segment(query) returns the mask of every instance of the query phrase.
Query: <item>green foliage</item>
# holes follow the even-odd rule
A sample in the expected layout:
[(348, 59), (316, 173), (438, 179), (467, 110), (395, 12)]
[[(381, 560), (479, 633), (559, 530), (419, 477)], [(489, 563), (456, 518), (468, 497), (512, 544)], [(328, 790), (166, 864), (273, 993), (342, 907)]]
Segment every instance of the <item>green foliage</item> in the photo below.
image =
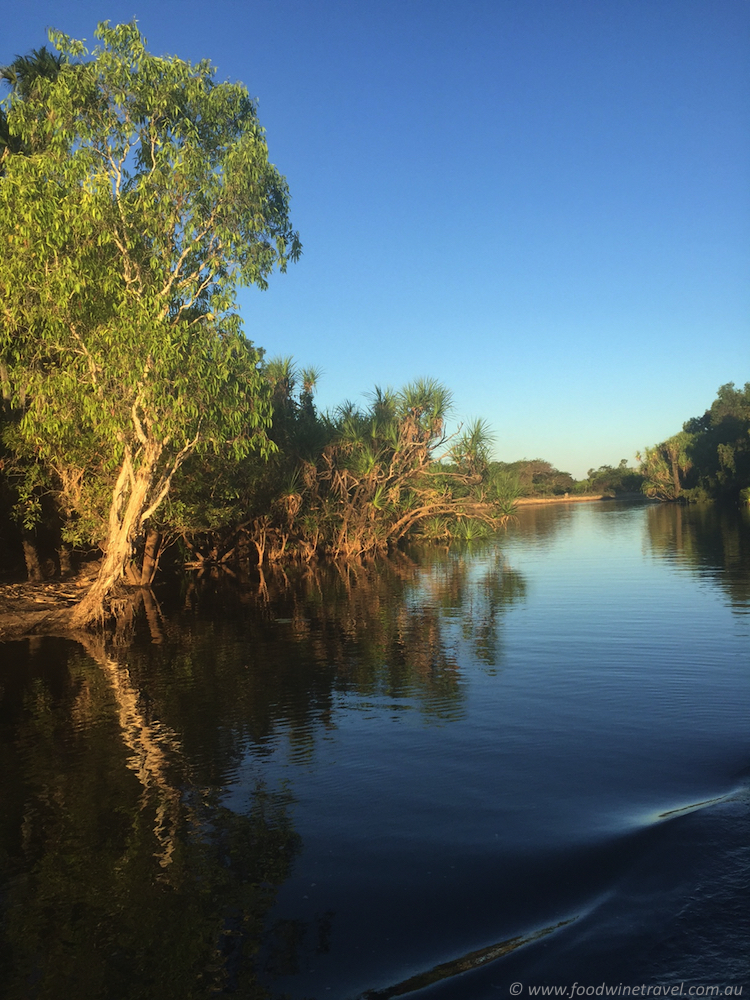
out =
[(692, 466), (690, 455), (691, 436), (684, 431), (651, 448), (644, 449), (643, 455), (638, 456), (641, 466), (641, 472), (644, 478), (642, 489), (647, 496), (664, 500), (676, 500), (680, 498), (686, 482), (686, 477)]
[(736, 500), (750, 487), (750, 382), (741, 390), (736, 389), (732, 382), (719, 388), (716, 400), (704, 414), (685, 423), (682, 432), (651, 448), (647, 448), (640, 460), (645, 481), (643, 488), (647, 495), (666, 500), (680, 499), (695, 502), (724, 498)]
[(585, 480), (576, 483), (576, 493), (589, 493), (616, 494), (640, 492), (643, 484), (643, 475), (636, 469), (629, 467), (626, 459), (622, 459), (617, 467), (606, 465), (601, 466), (597, 469), (589, 469)]
[(530, 497), (561, 495), (574, 490), (575, 482), (569, 473), (558, 470), (547, 461), (540, 459), (529, 460), (525, 459), (511, 463), (492, 462), (493, 474), (506, 476), (509, 483), (514, 482), (519, 496)]
[(695, 470), (688, 499), (697, 500), (701, 495), (716, 499), (723, 498), (735, 499), (750, 487), (750, 383), (746, 383), (743, 389), (736, 389), (732, 382), (720, 387), (715, 400), (703, 416), (686, 422), (684, 431), (691, 434), (690, 455)]
[(0, 67), (0, 80), (8, 82), (15, 92), (22, 98), (26, 99), (32, 96), (41, 80), (55, 80), (65, 59), (63, 55), (56, 55), (44, 46), (39, 49), (33, 49), (28, 56), (17, 55), (9, 65)]
[[(229, 452), (236, 461), (254, 451), (267, 458), (277, 448), (269, 436), (273, 392), (260, 369), (261, 353), (243, 337), (234, 302), (239, 284), (266, 286), (271, 271), (300, 257), (300, 243), (288, 220), (288, 192), (285, 180), (269, 162), (266, 140), (248, 93), (240, 84), (216, 83), (211, 65), (150, 55), (134, 23), (112, 27), (103, 22), (94, 33), (101, 44), (89, 56), (81, 43), (55, 31), (49, 36), (61, 53), (58, 75), (11, 94), (5, 103), (9, 135), (23, 146), (26, 156), (3, 150), (0, 189), (0, 350), (13, 409), (20, 414), (9, 440), (19, 461), (42, 461), (57, 478), (62, 508), (106, 534), (111, 549), (115, 532), (126, 535), (128, 545), (167, 497), (175, 473), (191, 453)], [(77, 493), (69, 486), (82, 478), (86, 488)], [(101, 506), (102, 483), (110, 501)]]
[(459, 436), (451, 448), (450, 455), (452, 462), (459, 467), (475, 475), (483, 476), (488, 472), (490, 449), (492, 441), (492, 436), (489, 425), (485, 420), (477, 419), (470, 424)]
[(288, 356), (268, 360), (243, 337), (234, 296), (241, 283), (266, 287), (269, 275), (300, 256), (299, 238), (289, 223), (287, 183), (272, 165), (254, 104), (241, 84), (216, 83), (211, 65), (151, 56), (134, 23), (96, 28), (97, 47), (89, 54), (81, 42), (51, 31), (59, 56), (41, 49), (3, 71), (13, 90), (2, 106), (7, 138), (0, 151), (0, 374), (3, 396), (3, 441), (15, 478), (20, 513), (28, 527), (40, 516), (41, 493), (55, 498), (66, 541), (83, 547), (99, 542), (105, 550), (100, 592), (117, 582), (148, 532), (183, 538), (195, 554), (199, 544), (217, 556), (225, 539), (230, 550), (241, 532), (255, 543), (261, 563), (292, 553), (309, 560), (319, 551), (350, 558), (392, 548), (408, 537), (474, 537), (507, 521), (520, 490), (517, 476), (498, 474), (489, 461), (491, 438), (487, 424), (479, 419), (447, 438), (451, 393), (435, 379), (417, 378), (398, 391), (376, 387), (365, 409), (346, 403), (334, 414), (318, 415), (313, 401), (319, 371), (298, 368)]
[(488, 477), (489, 432), (484, 421), (476, 421), (449, 440), (445, 429), (451, 405), (449, 390), (433, 379), (417, 379), (398, 391), (375, 387), (364, 410), (347, 401), (334, 414), (316, 415), (311, 396), (318, 373), (299, 372), (289, 357), (268, 362), (263, 370), (273, 388), (274, 414), (270, 436), (280, 444), (279, 452), (243, 494), (246, 514), (243, 529), (252, 539), (261, 562), (296, 556), (309, 561), (321, 553), (351, 559), (392, 549), (409, 536), (438, 540), (457, 536), (466, 522), (497, 528), (512, 512), (512, 502)]
[[(7, 66), (0, 66), (0, 81), (6, 81), (18, 96), (25, 99), (31, 97), (38, 87), (41, 80), (55, 80), (64, 61), (63, 56), (57, 56), (44, 47), (32, 51), (29, 56), (16, 56), (12, 63)], [(29, 153), (30, 151), (19, 135), (11, 133), (5, 109), (0, 104), (0, 176), (3, 171), (3, 159), (5, 154)]]

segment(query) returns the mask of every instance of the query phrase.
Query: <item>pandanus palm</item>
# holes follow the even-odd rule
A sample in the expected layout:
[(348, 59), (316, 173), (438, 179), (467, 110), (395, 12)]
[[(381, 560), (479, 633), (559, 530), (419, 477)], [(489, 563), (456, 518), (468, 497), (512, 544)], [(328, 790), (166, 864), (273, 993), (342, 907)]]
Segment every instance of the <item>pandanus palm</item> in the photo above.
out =
[[(485, 421), (476, 420), (457, 436), (441, 462), (438, 452), (446, 442), (446, 420), (452, 404), (449, 390), (434, 379), (417, 379), (399, 391), (375, 386), (364, 409), (347, 401), (322, 422), (329, 436), (315, 463), (305, 465), (303, 506), (295, 514), (295, 525), (288, 518), (287, 528), (300, 531), (296, 544), (303, 557), (317, 549), (348, 558), (387, 550), (415, 531), (426, 537), (444, 538), (456, 533), (465, 520), (473, 523), (468, 533), (503, 523), (512, 511), (512, 501), (502, 509), (488, 487), (488, 462), (491, 437)], [(289, 373), (288, 365), (282, 364), (272, 371), (282, 384)]]
[(643, 490), (649, 496), (665, 500), (676, 500), (680, 498), (684, 484), (684, 478), (692, 466), (689, 451), (694, 436), (684, 431), (651, 448), (647, 448), (636, 456), (641, 464), (640, 470), (644, 478)]
[(482, 476), (488, 468), (492, 436), (488, 423), (482, 419), (475, 419), (460, 435), (451, 449), (450, 454), (451, 459), (461, 471), (473, 476)]
[(394, 440), (393, 429), (397, 420), (398, 398), (397, 394), (390, 388), (384, 389), (376, 385), (374, 389), (369, 395), (371, 401), (368, 414), (371, 426), (371, 434), (373, 438), (384, 438), (388, 440)]
[[(63, 55), (55, 55), (44, 46), (39, 49), (35, 49), (27, 56), (16, 56), (8, 66), (0, 66), (0, 80), (9, 83), (13, 96), (25, 100), (33, 97), (41, 80), (56, 80), (64, 61)], [(15, 154), (29, 151), (21, 136), (10, 134), (7, 118), (4, 109), (0, 108), (0, 165), (5, 154)]]
[(264, 374), (273, 387), (273, 393), (274, 403), (278, 405), (286, 405), (290, 402), (297, 380), (297, 371), (291, 356), (271, 358), (264, 366)]
[(433, 446), (443, 438), (446, 418), (452, 407), (452, 397), (450, 391), (436, 379), (419, 378), (407, 385), (398, 393), (403, 417), (415, 421), (422, 432), (428, 434), (428, 443)]
[(64, 58), (49, 51), (45, 45), (38, 49), (33, 49), (28, 56), (16, 56), (12, 63), (7, 66), (0, 67), (0, 78), (9, 82), (20, 98), (27, 99), (32, 95), (40, 79), (55, 80), (64, 62)]

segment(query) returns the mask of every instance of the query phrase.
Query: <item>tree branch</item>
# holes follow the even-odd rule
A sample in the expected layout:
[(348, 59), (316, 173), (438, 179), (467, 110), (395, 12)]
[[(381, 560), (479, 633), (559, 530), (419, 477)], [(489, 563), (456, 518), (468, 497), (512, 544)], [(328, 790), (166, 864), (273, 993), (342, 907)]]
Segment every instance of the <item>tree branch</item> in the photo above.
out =
[(180, 451), (173, 461), (171, 469), (167, 475), (163, 476), (157, 487), (157, 493), (155, 499), (142, 515), (140, 519), (141, 523), (145, 522), (154, 512), (162, 502), (166, 496), (170, 487), (172, 479), (174, 475), (182, 463), (195, 448), (200, 438), (200, 431), (198, 431), (192, 441), (187, 443)]

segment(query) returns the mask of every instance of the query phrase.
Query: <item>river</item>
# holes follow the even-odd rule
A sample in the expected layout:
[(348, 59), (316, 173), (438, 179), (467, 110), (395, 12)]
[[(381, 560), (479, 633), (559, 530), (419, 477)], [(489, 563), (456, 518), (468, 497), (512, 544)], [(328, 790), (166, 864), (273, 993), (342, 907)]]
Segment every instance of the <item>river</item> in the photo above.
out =
[(0, 645), (1, 897), (0, 979), (8, 997), (199, 998), (225, 993), (239, 997), (350, 1000), (366, 997), (477, 998), (530, 994), (541, 985), (565, 988), (569, 996), (624, 995), (634, 986), (682, 989), (683, 995), (739, 995), (750, 988), (750, 523), (747, 511), (614, 501), (524, 508), (500, 539), (455, 548), (418, 550), (379, 566), (287, 571), (243, 581), (205, 578), (160, 591), (137, 635), (79, 643), (51, 636)]

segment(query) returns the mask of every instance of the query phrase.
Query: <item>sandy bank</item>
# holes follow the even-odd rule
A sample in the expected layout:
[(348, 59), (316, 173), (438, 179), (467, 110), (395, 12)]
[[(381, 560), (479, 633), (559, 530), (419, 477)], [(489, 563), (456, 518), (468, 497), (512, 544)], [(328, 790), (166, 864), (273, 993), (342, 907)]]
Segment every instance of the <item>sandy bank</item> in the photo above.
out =
[(564, 503), (575, 503), (615, 499), (609, 495), (574, 495), (572, 496), (532, 497), (524, 497), (520, 498), (515, 501), (518, 506), (547, 504)]

